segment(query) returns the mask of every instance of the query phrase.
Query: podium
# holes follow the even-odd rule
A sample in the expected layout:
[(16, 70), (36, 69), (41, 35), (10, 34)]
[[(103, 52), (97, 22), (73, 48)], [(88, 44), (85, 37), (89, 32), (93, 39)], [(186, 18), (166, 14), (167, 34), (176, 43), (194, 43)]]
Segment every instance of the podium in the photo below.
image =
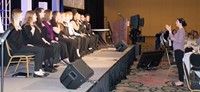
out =
[(112, 31), (113, 35), (112, 33), (113, 37), (112, 35), (113, 42), (113, 45), (115, 45), (122, 40), (127, 43), (127, 19), (123, 18), (123, 19), (116, 20), (112, 25), (112, 27), (113, 33)]

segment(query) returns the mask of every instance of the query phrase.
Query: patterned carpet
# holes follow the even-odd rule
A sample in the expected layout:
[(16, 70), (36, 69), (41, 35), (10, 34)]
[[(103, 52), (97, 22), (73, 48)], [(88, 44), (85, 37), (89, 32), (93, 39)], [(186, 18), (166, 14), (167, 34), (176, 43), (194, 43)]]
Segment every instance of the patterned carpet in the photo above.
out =
[[(176, 87), (172, 86), (172, 81), (177, 81), (178, 79), (177, 68), (173, 68), (169, 69), (170, 65), (169, 65), (167, 60), (166, 55), (164, 55), (160, 64), (158, 68), (157, 66), (157, 70), (143, 70), (135, 68), (137, 67), (137, 65), (138, 61), (135, 61), (133, 66), (131, 67), (131, 71), (129, 75), (127, 75), (127, 79), (123, 80), (117, 86), (116, 84), (116, 89), (111, 92), (189, 92), (189, 91), (186, 84), (185, 83), (183, 87)], [(155, 45), (154, 44), (155, 40), (154, 37), (147, 37), (146, 36), (145, 43), (137, 43), (142, 45), (142, 50), (143, 52), (146, 51), (154, 50)]]

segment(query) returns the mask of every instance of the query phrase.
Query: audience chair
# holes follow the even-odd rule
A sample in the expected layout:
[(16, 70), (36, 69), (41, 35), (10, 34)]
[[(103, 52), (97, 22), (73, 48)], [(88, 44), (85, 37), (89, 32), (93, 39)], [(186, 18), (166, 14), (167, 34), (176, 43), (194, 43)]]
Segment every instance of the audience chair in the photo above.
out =
[(29, 77), (29, 64), (31, 59), (34, 59), (34, 54), (30, 53), (22, 53), (24, 54), (20, 53), (14, 54), (12, 55), (10, 51), (11, 51), (11, 49), (7, 41), (6, 42), (6, 46), (8, 54), (8, 55), (10, 58), (10, 59), (4, 73), (4, 77), (5, 76), (9, 67), (11, 63), (17, 63), (16, 67), (14, 71), (15, 74), (18, 68), (20, 63), (26, 63), (26, 66), (27, 78)]
[(191, 79), (187, 70), (186, 67), (185, 63), (183, 61), (183, 68), (186, 81), (187, 86), (190, 91), (193, 92), (199, 92), (200, 91), (200, 87), (199, 82), (196, 81), (196, 82), (189, 80)]
[(169, 70), (170, 70), (174, 67), (176, 67), (176, 63), (175, 63), (173, 50), (170, 50), (170, 48), (165, 48), (165, 52), (167, 53), (165, 53), (167, 57), (168, 62), (170, 66)]
[(191, 47), (186, 47), (185, 49), (185, 53), (192, 52), (194, 49)]
[(194, 53), (190, 55), (190, 64), (192, 65), (190, 69), (190, 73), (194, 74), (193, 75), (193, 79), (195, 77), (195, 73), (193, 72), (198, 71), (200, 72), (200, 54), (196, 53)]
[(165, 54), (167, 58), (167, 60), (169, 64), (169, 68), (166, 74), (167, 74), (167, 77), (169, 75), (170, 71), (172, 68), (176, 68), (177, 67), (176, 64), (174, 56), (173, 50), (172, 50), (169, 48), (165, 48)]

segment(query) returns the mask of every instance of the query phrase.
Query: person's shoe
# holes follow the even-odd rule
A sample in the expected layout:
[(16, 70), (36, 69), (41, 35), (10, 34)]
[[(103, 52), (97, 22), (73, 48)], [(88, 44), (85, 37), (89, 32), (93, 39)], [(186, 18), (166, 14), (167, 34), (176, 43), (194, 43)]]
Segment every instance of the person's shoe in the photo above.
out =
[(39, 71), (45, 76), (47, 77), (49, 74), (50, 73), (44, 72), (41, 68)]
[(51, 73), (54, 73), (58, 70), (53, 69), (49, 67), (48, 68), (44, 68), (44, 71)]
[(59, 67), (59, 65), (55, 65), (52, 67), (57, 68)]
[(175, 83), (177, 82), (172, 82), (172, 86), (179, 87), (183, 87), (185, 85), (183, 83), (178, 85), (178, 84)]
[(70, 65), (70, 61), (68, 59), (64, 59), (63, 62), (68, 65), (69, 63)]
[(80, 57), (83, 57), (86, 53), (87, 52), (83, 51), (80, 53)]
[(50, 73), (45, 73), (47, 72), (43, 73), (46, 78), (49, 74)]
[(34, 77), (40, 77), (41, 78), (45, 76), (43, 75), (38, 75), (34, 73), (33, 76)]
[(58, 70), (54, 67), (50, 67), (52, 70), (57, 72)]
[(33, 77), (38, 77), (42, 78), (43, 77), (47, 77), (43, 74), (39, 74), (38, 72), (38, 75), (35, 71), (33, 74)]

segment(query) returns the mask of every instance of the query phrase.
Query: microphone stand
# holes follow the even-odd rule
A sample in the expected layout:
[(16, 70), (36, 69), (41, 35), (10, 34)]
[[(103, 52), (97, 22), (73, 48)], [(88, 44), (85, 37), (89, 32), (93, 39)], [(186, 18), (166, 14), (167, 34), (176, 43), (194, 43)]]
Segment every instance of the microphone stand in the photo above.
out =
[(1, 92), (5, 91), (4, 90), (4, 64), (3, 66), (4, 62), (3, 64), (4, 60), (4, 54), (3, 56), (4, 50), (3, 52), (4, 48), (3, 50), (4, 46), (4, 42), (2, 38), (0, 38), (1, 40)]
[[(3, 34), (2, 34), (0, 38), (1, 52), (1, 92), (5, 91), (4, 90), (4, 62), (3, 64), (4, 60), (4, 48), (3, 50), (4, 46), (4, 43), (7, 37), (10, 32), (10, 30), (5, 31)], [(7, 49), (8, 49), (8, 48), (7, 47)]]
[(118, 17), (119, 16), (123, 19), (125, 19), (125, 17), (120, 13), (118, 13)]

